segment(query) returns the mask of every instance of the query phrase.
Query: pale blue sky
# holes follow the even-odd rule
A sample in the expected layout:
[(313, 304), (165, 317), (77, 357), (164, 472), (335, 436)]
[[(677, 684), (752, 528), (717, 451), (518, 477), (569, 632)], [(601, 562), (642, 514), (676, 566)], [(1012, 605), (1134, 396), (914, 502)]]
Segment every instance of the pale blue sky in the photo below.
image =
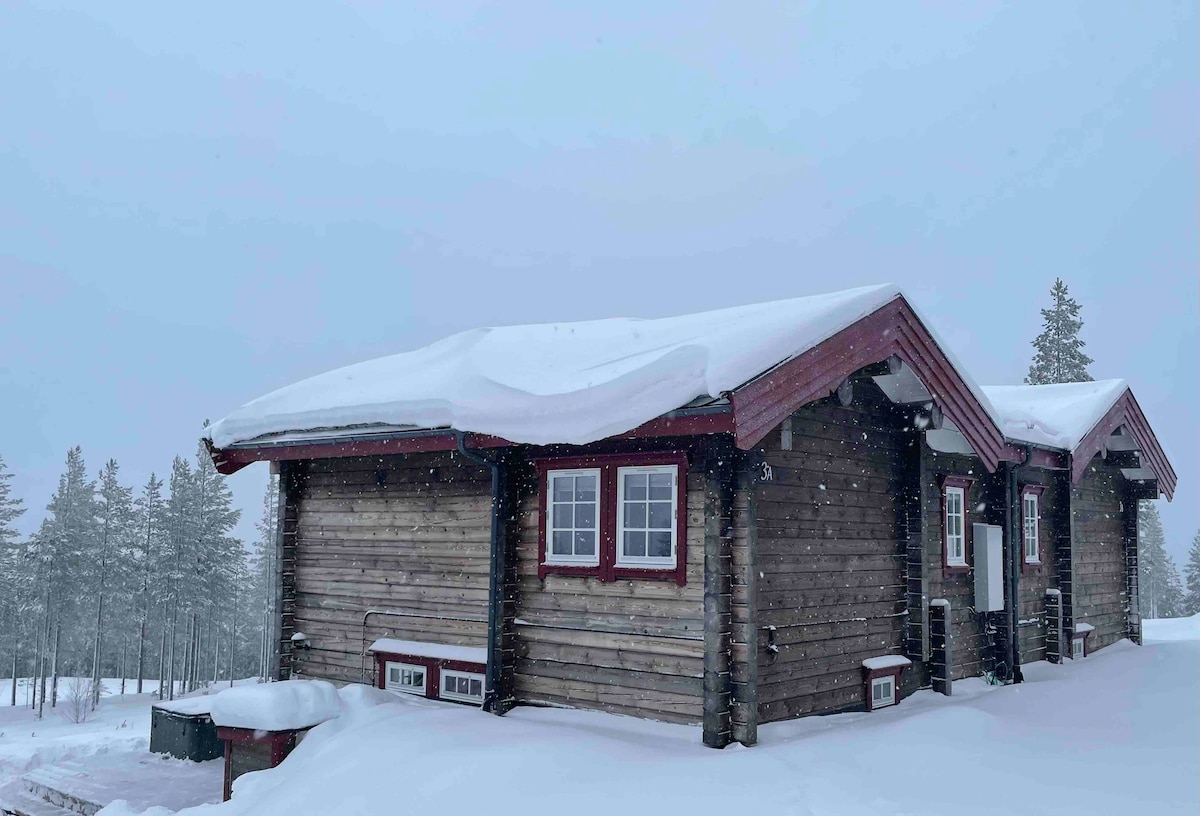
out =
[[(1197, 527), (1198, 114), (1199, 92), (1196, 3), (808, 4), (595, 3), (592, 11), (534, 3), (322, 6), (246, 3), (169, 4), (8, 2), (0, 6), (0, 443), (34, 528), (70, 445), (82, 444), (93, 470), (112, 455), (135, 483), (194, 447), (201, 423), (269, 390), (338, 365), (421, 345), (456, 330), (487, 324), (677, 313), (892, 280), (902, 285), (980, 383), (1020, 382), (1053, 276), (1063, 275), (1083, 307), (1093, 376), (1128, 378), (1181, 476), (1177, 500), (1161, 506), (1172, 550), (1179, 558)], [(257, 465), (232, 478), (249, 535), (267, 468)]]

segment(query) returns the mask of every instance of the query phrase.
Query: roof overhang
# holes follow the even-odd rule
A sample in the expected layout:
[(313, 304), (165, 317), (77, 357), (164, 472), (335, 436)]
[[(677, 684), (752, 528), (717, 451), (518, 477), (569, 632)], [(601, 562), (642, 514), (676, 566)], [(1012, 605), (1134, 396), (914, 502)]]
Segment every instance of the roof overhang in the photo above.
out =
[(799, 407), (828, 395), (848, 376), (868, 365), (895, 355), (919, 377), (935, 402), (960, 431), (990, 473), (1011, 456), (1002, 433), (976, 395), (904, 298), (899, 297), (809, 350), (759, 376), (734, 391), (731, 396), (736, 427), (736, 445), (744, 450), (752, 447)]
[(1159, 491), (1169, 499), (1173, 498), (1177, 477), (1153, 431), (1131, 391), (1127, 388), (1109, 410), (1083, 438), (1071, 453), (1071, 476), (1074, 484), (1081, 480), (1093, 458), (1098, 454), (1106, 456), (1113, 452), (1114, 461), (1119, 460), (1119, 453), (1137, 452), (1137, 468), (1126, 468), (1140, 481), (1147, 482), (1147, 473), (1152, 473), (1157, 482), (1156, 496)]

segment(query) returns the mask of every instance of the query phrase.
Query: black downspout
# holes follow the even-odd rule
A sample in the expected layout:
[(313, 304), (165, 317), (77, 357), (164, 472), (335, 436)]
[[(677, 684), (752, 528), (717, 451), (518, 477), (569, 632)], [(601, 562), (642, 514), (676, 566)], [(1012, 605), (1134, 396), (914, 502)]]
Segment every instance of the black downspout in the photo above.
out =
[(501, 675), (501, 636), (503, 593), (503, 576), (506, 569), (506, 552), (503, 521), (506, 474), (503, 463), (499, 457), (494, 460), (486, 458), (465, 448), (463, 431), (455, 431), (458, 451), (463, 457), (489, 468), (491, 472), (492, 506), (490, 532), (489, 600), (487, 622), (488, 639), (483, 710), (499, 715), (504, 713), (501, 706), (497, 705), (497, 685)]
[(1023, 682), (1023, 674), (1020, 661), (1020, 647), (1019, 630), (1020, 612), (1019, 577), (1022, 563), (1024, 542), (1023, 534), (1021, 498), (1019, 494), (1018, 473), (1019, 469), (1027, 465), (1032, 457), (1032, 446), (1024, 445), (1024, 459), (1018, 464), (1009, 464), (1007, 491), (1008, 496), (1010, 556), (1009, 575), (1011, 672), (1011, 682), (1015, 684)]

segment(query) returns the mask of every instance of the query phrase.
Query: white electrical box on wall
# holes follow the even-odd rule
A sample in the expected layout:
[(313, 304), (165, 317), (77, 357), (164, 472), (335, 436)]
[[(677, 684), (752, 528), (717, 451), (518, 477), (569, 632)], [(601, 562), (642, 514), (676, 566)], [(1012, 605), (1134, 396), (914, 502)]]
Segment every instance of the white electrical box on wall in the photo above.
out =
[(975, 586), (975, 609), (979, 612), (1001, 611), (1005, 608), (1003, 588), (1003, 530), (999, 525), (972, 524)]

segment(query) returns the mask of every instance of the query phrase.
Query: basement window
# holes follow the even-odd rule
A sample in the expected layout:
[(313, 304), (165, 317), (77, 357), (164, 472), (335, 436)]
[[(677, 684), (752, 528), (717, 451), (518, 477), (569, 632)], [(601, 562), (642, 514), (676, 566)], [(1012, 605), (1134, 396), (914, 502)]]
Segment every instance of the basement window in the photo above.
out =
[(896, 688), (894, 676), (889, 675), (875, 678), (871, 682), (871, 706), (872, 710), (896, 704)]
[(446, 669), (442, 669), (440, 679), (440, 696), (444, 699), (474, 703), (482, 703), (483, 699), (484, 675)]
[(390, 691), (400, 692), (424, 696), (426, 694), (427, 670), (424, 666), (388, 661), (386, 665), (386, 673), (385, 688)]

